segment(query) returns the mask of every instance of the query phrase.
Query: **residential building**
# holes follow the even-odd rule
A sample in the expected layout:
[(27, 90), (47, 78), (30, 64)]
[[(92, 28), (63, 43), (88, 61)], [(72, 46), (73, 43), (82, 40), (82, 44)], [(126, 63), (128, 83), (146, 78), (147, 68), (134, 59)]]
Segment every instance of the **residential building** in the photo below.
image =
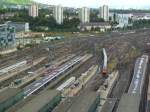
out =
[(58, 6), (54, 6), (53, 15), (55, 19), (58, 24), (62, 24), (63, 22), (63, 7), (60, 5), (56, 5)]
[(15, 27), (16, 32), (29, 32), (29, 23), (27, 22), (12, 22), (10, 21), (6, 23), (9, 25)]
[(29, 7), (29, 16), (34, 17), (38, 17), (38, 11), (39, 13), (38, 9), (38, 5), (34, 3)]
[(79, 27), (80, 30), (83, 31), (89, 31), (99, 29), (99, 31), (104, 32), (110, 29), (111, 29), (111, 25), (107, 22), (94, 22), (92, 23), (81, 23)]
[(1, 24), (0, 27), (0, 51), (11, 49), (15, 48), (16, 41), (15, 36), (15, 28), (7, 24)]
[(102, 5), (104, 6), (100, 7), (100, 17), (104, 19), (104, 21), (109, 21), (109, 9), (108, 5)]
[(90, 21), (90, 9), (86, 7), (82, 7), (84, 8), (81, 8), (79, 12), (79, 16), (81, 23), (89, 23)]

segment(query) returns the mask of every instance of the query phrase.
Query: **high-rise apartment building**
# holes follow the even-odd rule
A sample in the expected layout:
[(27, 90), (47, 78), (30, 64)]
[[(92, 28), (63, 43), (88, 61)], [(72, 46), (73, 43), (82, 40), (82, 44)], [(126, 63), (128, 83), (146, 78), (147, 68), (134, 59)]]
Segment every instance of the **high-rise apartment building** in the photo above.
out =
[(89, 23), (90, 21), (90, 9), (86, 7), (84, 7), (80, 9), (79, 14), (80, 21), (83, 23)]
[(104, 6), (100, 7), (100, 17), (104, 19), (104, 21), (109, 21), (109, 9), (108, 5), (102, 5)]
[(56, 5), (58, 6), (55, 6), (53, 11), (53, 15), (55, 19), (58, 24), (62, 24), (63, 22), (63, 7), (60, 5)]
[(29, 8), (29, 16), (34, 17), (38, 17), (38, 11), (39, 13), (38, 8), (38, 4), (37, 6), (34, 2)]

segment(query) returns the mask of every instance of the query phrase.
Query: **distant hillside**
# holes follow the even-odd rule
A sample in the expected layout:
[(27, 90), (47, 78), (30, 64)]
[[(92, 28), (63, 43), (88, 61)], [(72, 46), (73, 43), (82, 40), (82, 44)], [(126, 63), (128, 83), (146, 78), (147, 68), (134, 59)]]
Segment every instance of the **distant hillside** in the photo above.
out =
[(19, 5), (23, 5), (30, 4), (32, 0), (0, 0), (0, 4), (6, 5), (10, 4)]

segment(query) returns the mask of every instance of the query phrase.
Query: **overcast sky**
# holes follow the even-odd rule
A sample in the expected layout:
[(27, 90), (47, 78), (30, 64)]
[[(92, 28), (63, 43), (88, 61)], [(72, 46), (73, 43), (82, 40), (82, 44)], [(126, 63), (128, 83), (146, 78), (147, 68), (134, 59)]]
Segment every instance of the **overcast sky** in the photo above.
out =
[(115, 8), (124, 8), (122, 9), (131, 8), (149, 8), (150, 10), (150, 0), (34, 0), (40, 2), (40, 3), (44, 3), (52, 5), (56, 5), (61, 4), (62, 6), (77, 7), (87, 6), (88, 7), (98, 8), (100, 6), (104, 4), (108, 4), (110, 7)]

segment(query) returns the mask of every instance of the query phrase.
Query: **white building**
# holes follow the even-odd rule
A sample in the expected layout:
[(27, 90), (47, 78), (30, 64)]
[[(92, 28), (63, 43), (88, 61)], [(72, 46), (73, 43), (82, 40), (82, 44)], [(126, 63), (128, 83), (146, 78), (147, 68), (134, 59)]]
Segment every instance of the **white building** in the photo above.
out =
[(7, 24), (13, 26), (15, 28), (16, 32), (29, 32), (29, 23), (27, 22), (14, 22), (8, 21)]
[(53, 11), (53, 15), (55, 19), (58, 24), (62, 24), (63, 22), (63, 7), (60, 5), (56, 6), (55, 6)]
[(125, 27), (129, 25), (129, 18), (133, 17), (132, 16), (132, 14), (116, 14), (116, 20), (119, 24), (118, 23), (117, 27)]
[(111, 29), (111, 25), (107, 22), (94, 22), (96, 23), (92, 22), (94, 23), (81, 23), (78, 28), (82, 31), (89, 31), (97, 29), (99, 29), (99, 31), (104, 32), (110, 29)]
[(80, 21), (83, 23), (89, 23), (90, 21), (90, 9), (86, 7), (84, 7), (80, 9), (79, 14)]
[(109, 21), (109, 9), (108, 5), (102, 5), (104, 6), (100, 7), (100, 17), (104, 19), (104, 21)]
[(38, 5), (34, 4), (32, 4), (29, 8), (29, 16), (34, 17), (38, 17)]

